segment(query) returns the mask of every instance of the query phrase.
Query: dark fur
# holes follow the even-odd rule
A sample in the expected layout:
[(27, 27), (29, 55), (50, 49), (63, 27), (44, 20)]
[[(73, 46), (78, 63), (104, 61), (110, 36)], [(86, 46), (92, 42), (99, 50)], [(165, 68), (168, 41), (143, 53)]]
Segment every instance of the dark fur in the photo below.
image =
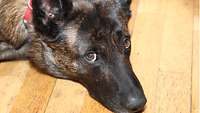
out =
[[(146, 100), (141, 86), (133, 71), (129, 59), (130, 51), (130, 36), (128, 32), (127, 25), (130, 14), (129, 6), (131, 1), (129, 0), (33, 0), (33, 18), (32, 23), (33, 27), (31, 27), (27, 30), (22, 26), (16, 28), (24, 13), (26, 6), (22, 4), (22, 0), (15, 1), (11, 0), (2, 0), (0, 3), (0, 42), (0, 61), (19, 59), (28, 59), (39, 69), (48, 74), (59, 78), (68, 79), (78, 82), (85, 86), (89, 90), (90, 95), (109, 109), (117, 113), (129, 113), (140, 110), (144, 107)], [(94, 61), (88, 61), (88, 57), (93, 57), (96, 55), (98, 58)]]

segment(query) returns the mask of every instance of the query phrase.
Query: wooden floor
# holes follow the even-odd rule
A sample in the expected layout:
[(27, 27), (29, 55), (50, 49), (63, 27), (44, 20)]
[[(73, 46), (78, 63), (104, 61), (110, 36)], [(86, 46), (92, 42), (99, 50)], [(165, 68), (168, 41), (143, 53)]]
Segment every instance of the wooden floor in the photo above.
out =
[[(138, 2), (138, 9), (136, 13), (136, 4), (132, 4), (133, 13), (138, 15), (133, 17), (129, 25), (132, 36), (132, 49), (131, 60), (134, 69), (144, 88), (148, 101), (144, 113), (196, 113), (200, 112), (199, 101), (199, 20), (199, 4), (198, 0), (142, 0)], [(12, 62), (0, 63), (0, 113), (109, 113), (108, 110), (89, 97), (85, 88), (78, 84), (70, 81), (56, 79), (39, 73), (32, 67), (30, 65), (28, 61), (18, 61), (16, 62)]]

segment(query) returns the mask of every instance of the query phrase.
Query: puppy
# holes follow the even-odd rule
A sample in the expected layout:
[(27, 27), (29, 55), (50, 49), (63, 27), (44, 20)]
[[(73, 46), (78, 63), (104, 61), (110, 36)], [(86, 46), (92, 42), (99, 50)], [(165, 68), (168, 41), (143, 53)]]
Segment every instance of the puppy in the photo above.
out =
[(27, 59), (37, 68), (43, 72), (58, 78), (67, 79), (80, 83), (87, 88), (91, 96), (107, 108), (116, 113), (132, 113), (142, 110), (146, 102), (146, 99), (142, 87), (131, 66), (129, 59), (131, 48), (130, 35), (128, 32), (127, 24), (131, 13), (129, 9), (131, 0), (33, 0), (26, 3), (24, 0), (0, 0), (0, 61)]

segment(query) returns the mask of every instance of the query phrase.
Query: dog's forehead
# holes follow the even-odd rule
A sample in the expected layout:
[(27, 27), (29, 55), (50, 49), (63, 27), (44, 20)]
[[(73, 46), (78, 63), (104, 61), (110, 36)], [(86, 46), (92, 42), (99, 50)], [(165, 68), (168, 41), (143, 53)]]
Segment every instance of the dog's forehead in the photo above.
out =
[(89, 2), (91, 1), (85, 0), (73, 0), (72, 4), (73, 6), (73, 10), (76, 11), (82, 11), (86, 13), (90, 11), (94, 10), (94, 6), (93, 3)]
[(86, 12), (96, 10), (97, 7), (100, 9), (104, 10), (113, 9), (121, 5), (118, 4), (120, 3), (115, 0), (73, 0), (72, 5), (73, 3), (73, 8), (76, 12), (77, 10), (80, 11)]
[[(80, 25), (76, 24), (73, 25), (73, 24), (67, 27), (66, 28), (63, 33), (65, 36), (66, 37), (65, 40), (67, 42), (67, 46), (69, 46), (74, 52), (80, 54), (78, 55), (83, 55), (90, 49), (96, 48), (100, 49), (103, 46), (107, 46), (107, 48), (110, 42), (111, 44), (111, 40), (110, 36), (112, 35), (104, 33), (106, 32), (106, 31), (101, 34), (97, 34), (97, 32), (93, 30), (93, 28), (89, 26), (88, 30), (83, 30)], [(96, 36), (98, 35), (102, 35), (100, 37)], [(100, 45), (102, 46), (97, 46)], [(104, 30), (106, 30), (105, 28)]]
[[(95, 43), (97, 43), (96, 41), (100, 41), (98, 43), (101, 43), (102, 46), (106, 46), (111, 43), (112, 39), (111, 38), (112, 33), (115, 29), (120, 23), (116, 16), (117, 16), (117, 7), (114, 7), (115, 3), (113, 3), (113, 0), (82, 0), (80, 3), (80, 0), (73, 0), (73, 5), (77, 7), (77, 10), (82, 11), (83, 11), (82, 16), (79, 16), (65, 26), (64, 31), (65, 36), (67, 37), (66, 40), (69, 46), (75, 50), (83, 54), (90, 48), (94, 46)], [(82, 8), (84, 10), (79, 10)]]

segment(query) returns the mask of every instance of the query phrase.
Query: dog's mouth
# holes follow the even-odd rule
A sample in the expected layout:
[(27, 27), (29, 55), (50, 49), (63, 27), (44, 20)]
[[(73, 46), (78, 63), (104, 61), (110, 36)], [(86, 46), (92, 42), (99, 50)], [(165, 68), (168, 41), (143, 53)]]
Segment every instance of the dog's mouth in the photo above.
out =
[(113, 109), (112, 111), (115, 113), (142, 113), (144, 111), (145, 107), (140, 107), (142, 108), (134, 109), (135, 110), (131, 109), (133, 110), (126, 108), (122, 109), (124, 108)]
[(135, 109), (123, 108), (125, 109), (119, 109), (119, 108), (115, 110), (114, 111), (113, 109), (114, 113), (141, 113), (145, 110), (145, 106), (142, 106), (142, 107)]
[(131, 110), (130, 113), (140, 113), (144, 111), (145, 110), (145, 106), (134, 110)]

